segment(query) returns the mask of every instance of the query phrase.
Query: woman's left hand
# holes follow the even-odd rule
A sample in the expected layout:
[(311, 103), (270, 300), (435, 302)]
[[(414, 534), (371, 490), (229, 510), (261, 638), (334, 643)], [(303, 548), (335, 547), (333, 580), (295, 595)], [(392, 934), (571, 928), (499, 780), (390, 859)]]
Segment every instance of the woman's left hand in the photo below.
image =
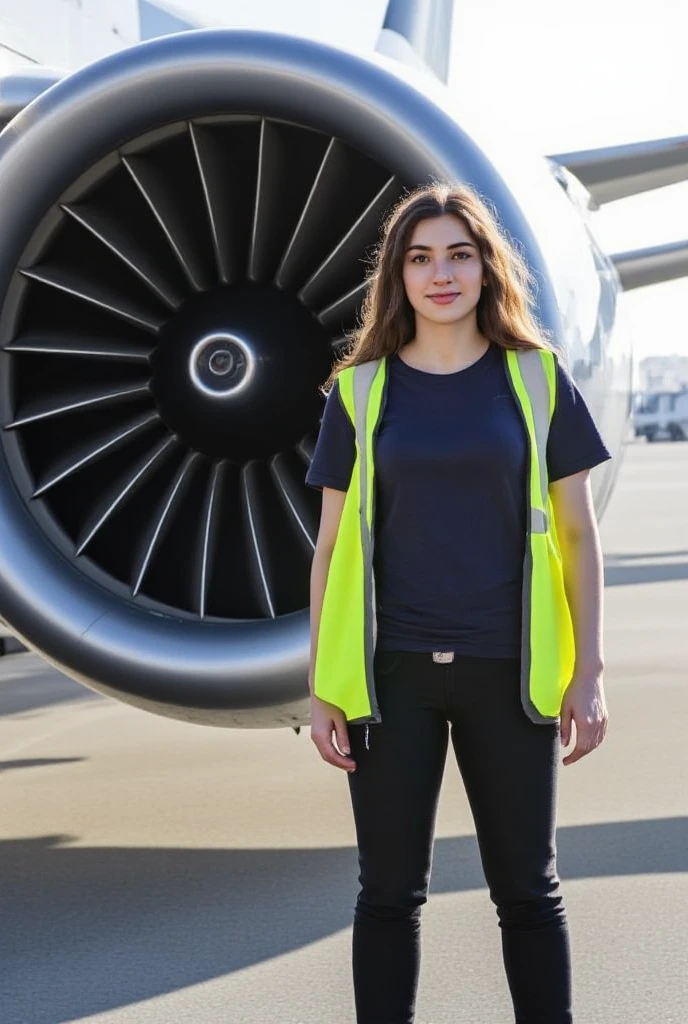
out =
[(571, 724), (575, 721), (576, 731), (576, 744), (574, 750), (567, 756), (563, 758), (563, 765), (573, 764), (600, 745), (606, 735), (608, 715), (601, 676), (574, 678), (565, 692), (560, 715), (560, 734), (562, 747), (567, 747), (571, 739)]

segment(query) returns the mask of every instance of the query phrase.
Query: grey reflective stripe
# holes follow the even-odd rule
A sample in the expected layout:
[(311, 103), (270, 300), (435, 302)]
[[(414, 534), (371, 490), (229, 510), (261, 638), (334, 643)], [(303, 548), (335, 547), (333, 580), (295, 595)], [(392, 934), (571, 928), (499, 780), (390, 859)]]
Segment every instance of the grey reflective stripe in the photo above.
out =
[(363, 550), (364, 576), (364, 606), (365, 665), (366, 683), (372, 714), (378, 720), (379, 714), (373, 680), (373, 666), (375, 639), (377, 629), (373, 569), (373, 543), (366, 512), (368, 503), (368, 489), (371, 476), (368, 464), (368, 449), (366, 433), (366, 421), (371, 387), (381, 361), (379, 359), (356, 365), (353, 370), (354, 427), (360, 456), (360, 506), (359, 510), (360, 532)]
[(522, 706), (527, 717), (535, 724), (550, 725), (556, 721), (558, 716), (551, 717), (543, 715), (532, 702), (530, 692), (532, 611), (531, 596), (533, 565), (530, 537), (526, 543), (523, 573), (524, 580), (522, 595), (521, 660), (521, 675), (520, 686)]
[(531, 720), (537, 723), (539, 714), (530, 698), (531, 642), (531, 620), (532, 616), (531, 599), (531, 591), (533, 566), (530, 533), (526, 539), (523, 572), (522, 601), (521, 630), (521, 670), (520, 682), (521, 700), (524, 711)]
[(547, 442), (550, 422), (549, 407), (550, 409), (549, 386), (541, 355), (539, 350), (519, 350), (516, 354), (524, 385), (529, 396), (535, 430), (537, 459), (539, 472), (541, 509), (530, 508), (530, 530), (535, 533), (546, 533), (548, 527), (546, 514), (548, 491), (548, 479), (546, 457)]
[(547, 533), (547, 515), (545, 511), (541, 509), (531, 508), (531, 532), (536, 533)]

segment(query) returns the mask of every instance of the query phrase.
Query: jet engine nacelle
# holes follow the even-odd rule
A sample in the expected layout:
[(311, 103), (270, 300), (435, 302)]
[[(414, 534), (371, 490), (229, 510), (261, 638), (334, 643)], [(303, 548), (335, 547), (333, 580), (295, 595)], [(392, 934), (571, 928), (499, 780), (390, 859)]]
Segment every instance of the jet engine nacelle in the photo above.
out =
[(355, 319), (365, 290), (366, 263), (387, 210), (407, 188), (434, 178), (467, 180), (487, 196), (539, 275), (539, 317), (556, 334), (558, 314), (553, 292), (529, 223), (491, 162), (449, 114), (385, 63), (296, 38), (253, 32), (205, 31), (166, 37), (120, 52), (63, 79), (27, 107), (0, 136), (0, 345), (3, 349), (0, 382), (0, 612), (17, 635), (61, 670), (99, 691), (153, 712), (195, 722), (228, 726), (298, 725), (308, 717), (309, 573), (319, 517), (320, 497), (303, 483), (324, 402), (318, 390)]

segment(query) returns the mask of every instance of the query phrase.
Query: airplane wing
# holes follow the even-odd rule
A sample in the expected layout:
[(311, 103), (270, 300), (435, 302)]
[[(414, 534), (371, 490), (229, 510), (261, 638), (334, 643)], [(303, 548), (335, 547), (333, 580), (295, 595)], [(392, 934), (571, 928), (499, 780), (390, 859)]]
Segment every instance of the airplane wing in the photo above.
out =
[(619, 275), (625, 291), (677, 279), (688, 275), (688, 240), (687, 240), (610, 255)]
[[(584, 185), (590, 196), (589, 208), (598, 209), (603, 204), (654, 189), (688, 180), (688, 135), (674, 138), (645, 141), (624, 145), (551, 155), (548, 159), (560, 167), (564, 168)], [(688, 240), (610, 255), (626, 291), (688, 276)]]
[(548, 158), (568, 168), (589, 190), (596, 204), (601, 204), (688, 179), (688, 135), (673, 138), (639, 142), (630, 144), (553, 155)]

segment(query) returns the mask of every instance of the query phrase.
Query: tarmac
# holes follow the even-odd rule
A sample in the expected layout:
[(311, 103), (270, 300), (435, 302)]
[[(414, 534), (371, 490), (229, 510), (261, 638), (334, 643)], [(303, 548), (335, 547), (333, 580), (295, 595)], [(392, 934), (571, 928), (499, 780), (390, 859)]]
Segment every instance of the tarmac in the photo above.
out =
[[(290, 730), (235, 731), (192, 726), (150, 715), (94, 694), (60, 675), (31, 653), (0, 658), (0, 1018), (3, 1024), (192, 1024), (354, 1024), (350, 963), (351, 920), (357, 889), (357, 861), (346, 777), (321, 761), (305, 728), (298, 737)], [(558, 862), (571, 930), (576, 1024), (686, 1024), (688, 1013), (688, 444), (632, 443), (601, 527), (606, 566), (605, 675), (610, 722), (602, 747), (560, 772)], [(429, 902), (423, 910), (423, 954), (416, 1024), (506, 1024), (514, 1019), (502, 966), (499, 929), (482, 875), (470, 812), (455, 764), (449, 759), (441, 797)]]

